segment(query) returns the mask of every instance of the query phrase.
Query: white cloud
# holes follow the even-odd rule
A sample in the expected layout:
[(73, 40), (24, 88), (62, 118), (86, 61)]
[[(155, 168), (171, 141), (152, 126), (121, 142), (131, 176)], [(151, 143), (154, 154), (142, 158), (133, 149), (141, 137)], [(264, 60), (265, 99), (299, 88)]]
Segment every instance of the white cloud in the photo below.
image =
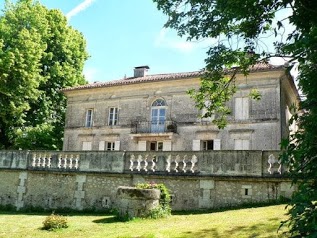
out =
[(155, 46), (158, 47), (174, 49), (183, 52), (188, 52), (192, 51), (194, 47), (194, 43), (192, 42), (185, 41), (184, 39), (177, 37), (172, 37), (169, 35), (167, 34), (169, 33), (166, 28), (163, 28), (159, 33), (155, 40)]
[(97, 68), (89, 67), (91, 68), (85, 67), (83, 71), (83, 73), (85, 77), (85, 78), (89, 83), (93, 83), (93, 82), (97, 81), (96, 77), (98, 73), (98, 72)]
[(74, 16), (76, 16), (79, 12), (83, 11), (89, 7), (95, 0), (84, 0), (83, 2), (78, 5), (66, 14), (66, 16), (68, 20)]
[(179, 51), (183, 53), (187, 53), (191, 52), (196, 49), (200, 49), (209, 47), (209, 46), (215, 42), (215, 40), (213, 39), (205, 39), (201, 41), (197, 42), (198, 41), (187, 41), (183, 38), (180, 38), (180, 37), (176, 35), (172, 35), (170, 30), (163, 28), (159, 33), (156, 38), (155, 41), (155, 46), (157, 47), (173, 49)]

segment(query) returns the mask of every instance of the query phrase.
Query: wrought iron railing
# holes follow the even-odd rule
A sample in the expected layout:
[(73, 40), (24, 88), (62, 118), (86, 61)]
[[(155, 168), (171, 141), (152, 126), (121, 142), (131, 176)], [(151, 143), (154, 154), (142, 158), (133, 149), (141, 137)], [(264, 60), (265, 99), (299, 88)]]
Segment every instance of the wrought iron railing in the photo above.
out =
[(131, 132), (132, 134), (145, 133), (169, 133), (167, 132), (177, 133), (177, 123), (174, 121), (161, 121), (157, 120), (159, 121), (132, 121), (131, 124)]

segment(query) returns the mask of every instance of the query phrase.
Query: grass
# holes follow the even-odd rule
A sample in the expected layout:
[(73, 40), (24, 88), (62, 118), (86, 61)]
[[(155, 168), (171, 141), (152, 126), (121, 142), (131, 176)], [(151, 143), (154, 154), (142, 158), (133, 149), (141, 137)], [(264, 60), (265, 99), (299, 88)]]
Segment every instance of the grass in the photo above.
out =
[(39, 237), (43, 238), (50, 237), (91, 237), (124, 238), (188, 238), (195, 237), (199, 238), (238, 237), (286, 237), (277, 231), (281, 221), (286, 219), (285, 210), (285, 205), (276, 205), (266, 207), (231, 210), (209, 213), (177, 213), (165, 219), (151, 220), (144, 220), (138, 219), (127, 222), (119, 222), (111, 215), (105, 215), (87, 214), (83, 215), (79, 214), (67, 216), (69, 227), (55, 231), (47, 231), (42, 229), (44, 220), (50, 214), (23, 214), (8, 212), (4, 212), (0, 213), (0, 237), (33, 237)]

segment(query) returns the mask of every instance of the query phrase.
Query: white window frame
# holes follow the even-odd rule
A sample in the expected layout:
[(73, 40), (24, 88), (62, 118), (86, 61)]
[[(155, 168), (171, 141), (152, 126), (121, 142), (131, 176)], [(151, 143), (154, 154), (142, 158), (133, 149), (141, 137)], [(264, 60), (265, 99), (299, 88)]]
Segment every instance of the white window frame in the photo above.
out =
[(120, 141), (99, 141), (99, 150), (102, 151), (119, 151), (120, 149)]
[(94, 110), (91, 108), (90, 108), (86, 110), (85, 125), (85, 127), (92, 127), (93, 125), (93, 118)]
[(113, 126), (117, 125), (118, 123), (118, 108), (116, 107), (112, 107), (110, 108), (109, 109), (108, 124), (108, 125)]

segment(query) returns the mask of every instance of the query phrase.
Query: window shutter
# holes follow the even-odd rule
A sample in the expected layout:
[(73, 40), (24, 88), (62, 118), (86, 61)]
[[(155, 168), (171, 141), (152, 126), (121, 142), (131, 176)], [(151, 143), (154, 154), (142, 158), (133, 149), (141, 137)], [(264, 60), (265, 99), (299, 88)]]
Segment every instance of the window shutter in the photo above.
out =
[(104, 151), (105, 149), (105, 141), (99, 141), (99, 149), (100, 151)]
[(219, 139), (214, 139), (214, 150), (221, 150), (221, 140)]
[(171, 151), (172, 149), (172, 142), (170, 141), (163, 141), (163, 151)]
[(146, 141), (138, 141), (138, 151), (146, 151)]
[(242, 150), (242, 145), (243, 147), (242, 143), (243, 144), (241, 139), (235, 139), (234, 142), (234, 150)]
[(243, 119), (249, 119), (249, 99), (248, 97), (244, 97), (242, 100), (243, 106), (242, 104), (243, 111), (242, 115)]
[(250, 148), (250, 141), (248, 140), (243, 140), (242, 142), (242, 146), (243, 150), (249, 150)]
[(243, 97), (245, 98), (235, 98), (235, 119), (239, 120), (248, 119), (249, 119), (249, 98), (247, 97)]
[(119, 151), (120, 149), (120, 141), (115, 141), (114, 149), (115, 151)]
[(83, 142), (82, 146), (82, 150), (88, 151), (92, 150), (92, 142), (86, 141), (84, 142)]
[(200, 140), (193, 140), (192, 149), (194, 151), (200, 151)]
[(249, 140), (241, 139), (237, 139), (235, 140), (234, 149), (237, 150), (249, 150), (250, 146), (250, 142)]

